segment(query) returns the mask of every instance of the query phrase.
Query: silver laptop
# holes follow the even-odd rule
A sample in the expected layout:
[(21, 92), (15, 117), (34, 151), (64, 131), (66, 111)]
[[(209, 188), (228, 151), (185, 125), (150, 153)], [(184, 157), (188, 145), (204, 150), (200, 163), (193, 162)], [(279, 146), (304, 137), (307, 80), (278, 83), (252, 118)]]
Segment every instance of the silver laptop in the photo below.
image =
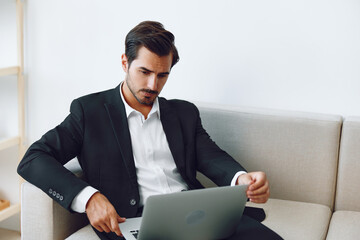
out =
[(209, 188), (198, 190), (194, 190), (176, 193), (152, 196), (147, 199), (144, 209), (142, 218), (129, 218), (123, 223), (119, 224), (120, 229), (126, 240), (188, 240), (206, 240), (227, 238), (233, 234), (240, 222), (247, 199), (246, 193), (247, 185)]

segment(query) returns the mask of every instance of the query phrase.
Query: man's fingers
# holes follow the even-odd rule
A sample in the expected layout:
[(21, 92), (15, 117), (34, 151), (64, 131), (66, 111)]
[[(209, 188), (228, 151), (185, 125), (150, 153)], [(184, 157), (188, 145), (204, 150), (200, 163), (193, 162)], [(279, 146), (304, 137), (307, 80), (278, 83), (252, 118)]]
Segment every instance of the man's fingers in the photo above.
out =
[(247, 191), (247, 196), (250, 200), (251, 202), (258, 203), (266, 203), (270, 195), (269, 184), (267, 180), (266, 174), (263, 172), (249, 172), (251, 173), (244, 174), (239, 176), (238, 180), (238, 184), (243, 184), (247, 183), (250, 184)]
[(267, 201), (267, 199), (265, 198), (261, 198), (263, 199), (251, 199), (249, 200), (253, 203), (266, 203)]
[(122, 236), (118, 223), (120, 222), (124, 222), (126, 218), (121, 218), (117, 213), (113, 205), (109, 202), (107, 198), (99, 192), (93, 194), (88, 201), (86, 208), (86, 212), (89, 220), (92, 226), (96, 229), (101, 232), (105, 231), (106, 233), (113, 232), (117, 234), (118, 236)]
[[(111, 228), (113, 232), (115, 232), (116, 235), (121, 236), (122, 236), (122, 234), (119, 227), (118, 222), (118, 218), (112, 218), (111, 221)], [(119, 217), (118, 215), (117, 217)]]
[(99, 225), (101, 229), (107, 233), (111, 232), (110, 228), (105, 224), (101, 224)]
[(121, 223), (126, 221), (126, 218), (123, 218), (119, 216), (117, 216), (117, 219), (118, 223)]
[(238, 185), (250, 185), (254, 182), (253, 181), (250, 175), (248, 174), (243, 174), (239, 176), (237, 182)]
[(260, 186), (261, 187), (254, 190), (250, 190), (247, 192), (249, 196), (254, 196), (263, 194), (267, 192), (269, 188), (269, 185), (267, 180), (264, 185)]
[(267, 197), (268, 197), (269, 193), (270, 192), (265, 192), (267, 193), (264, 193), (260, 195), (253, 195), (247, 196), (251, 199), (261, 199)]
[(270, 195), (270, 191), (268, 190), (267, 189), (266, 193), (260, 195), (250, 196), (249, 197), (250, 201), (256, 203), (266, 203)]
[(105, 231), (98, 225), (93, 225), (93, 226), (97, 231), (101, 232)]
[(250, 190), (254, 190), (260, 187), (265, 184), (266, 178), (266, 177), (265, 173), (261, 172), (257, 172), (253, 174), (252, 175), (253, 180), (255, 180), (253, 184), (250, 186)]

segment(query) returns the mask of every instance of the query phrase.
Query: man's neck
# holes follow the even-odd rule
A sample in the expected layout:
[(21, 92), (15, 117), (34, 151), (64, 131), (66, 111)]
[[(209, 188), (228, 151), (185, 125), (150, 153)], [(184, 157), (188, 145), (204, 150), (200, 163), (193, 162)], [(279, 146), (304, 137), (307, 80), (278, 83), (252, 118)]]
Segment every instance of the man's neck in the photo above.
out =
[(147, 105), (139, 103), (135, 97), (133, 95), (127, 85), (125, 81), (124, 81), (121, 87), (121, 89), (124, 99), (129, 106), (134, 109), (143, 114), (144, 118), (147, 119), (148, 115), (150, 112), (152, 108), (152, 105)]

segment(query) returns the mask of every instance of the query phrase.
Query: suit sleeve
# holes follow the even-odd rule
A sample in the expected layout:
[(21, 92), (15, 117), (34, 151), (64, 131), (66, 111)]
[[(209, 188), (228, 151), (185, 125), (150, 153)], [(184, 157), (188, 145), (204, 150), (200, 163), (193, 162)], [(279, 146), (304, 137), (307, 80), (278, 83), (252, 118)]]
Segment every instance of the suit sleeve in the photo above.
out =
[(240, 171), (246, 171), (242, 166), (227, 153), (220, 148), (211, 138), (202, 125), (199, 112), (195, 106), (196, 110), (197, 119), (196, 124), (196, 148), (197, 166), (198, 170), (210, 179), (219, 186), (229, 186), (236, 173)]
[(58, 202), (62, 206), (70, 211), (70, 207), (73, 199), (80, 191), (88, 185), (86, 182), (76, 177), (73, 173), (66, 169), (63, 165), (81, 153), (81, 149), (83, 137), (83, 125), (84, 120), (82, 107), (78, 100), (74, 100), (71, 104), (70, 113), (64, 121), (58, 126), (48, 132), (39, 140), (30, 146), (24, 157), (19, 164), (17, 171), (24, 179), (38, 187), (54, 200)]

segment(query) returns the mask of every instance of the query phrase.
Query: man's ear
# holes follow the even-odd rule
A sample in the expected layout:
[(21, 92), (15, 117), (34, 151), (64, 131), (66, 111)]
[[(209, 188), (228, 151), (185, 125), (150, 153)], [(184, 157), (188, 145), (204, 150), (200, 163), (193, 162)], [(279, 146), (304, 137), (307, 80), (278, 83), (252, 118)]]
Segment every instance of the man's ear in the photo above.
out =
[(123, 53), (121, 57), (122, 59), (121, 63), (122, 61), (122, 67), (125, 73), (127, 73), (128, 69), (128, 59), (126, 55), (124, 54)]

